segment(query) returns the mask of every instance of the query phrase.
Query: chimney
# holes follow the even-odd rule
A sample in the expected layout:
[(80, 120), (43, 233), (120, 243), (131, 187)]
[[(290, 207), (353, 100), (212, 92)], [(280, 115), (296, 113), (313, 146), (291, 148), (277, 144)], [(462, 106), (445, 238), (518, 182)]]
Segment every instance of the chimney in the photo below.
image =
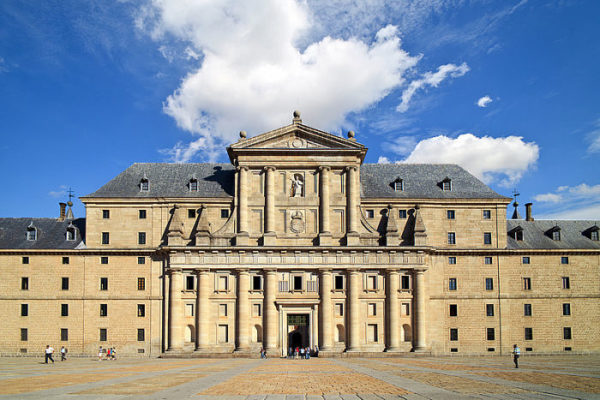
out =
[(60, 211), (59, 217), (58, 219), (59, 221), (63, 221), (65, 220), (66, 212), (66, 203), (61, 202), (59, 203)]
[(532, 216), (532, 203), (527, 203), (525, 204), (526, 210), (526, 221), (534, 221), (534, 219)]

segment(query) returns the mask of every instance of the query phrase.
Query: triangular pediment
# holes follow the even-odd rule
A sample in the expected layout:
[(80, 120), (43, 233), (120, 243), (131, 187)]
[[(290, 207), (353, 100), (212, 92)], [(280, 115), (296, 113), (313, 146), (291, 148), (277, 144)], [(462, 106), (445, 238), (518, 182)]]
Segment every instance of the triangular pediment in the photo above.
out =
[(229, 147), (232, 149), (238, 150), (247, 149), (287, 149), (291, 150), (298, 149), (336, 149), (357, 150), (364, 149), (364, 146), (351, 139), (347, 139), (313, 128), (300, 124), (293, 124), (246, 139), (242, 138), (237, 142)]

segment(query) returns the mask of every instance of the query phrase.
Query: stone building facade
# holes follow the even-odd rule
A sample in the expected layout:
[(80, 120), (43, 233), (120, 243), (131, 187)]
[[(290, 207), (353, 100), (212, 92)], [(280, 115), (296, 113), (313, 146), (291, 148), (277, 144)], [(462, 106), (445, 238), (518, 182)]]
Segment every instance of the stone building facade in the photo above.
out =
[(509, 352), (515, 342), (531, 353), (600, 351), (600, 336), (595, 322), (600, 316), (600, 246), (597, 221), (533, 221), (529, 207), (526, 219), (507, 219), (506, 210), (511, 200), (498, 194), (457, 165), (407, 164), (362, 164), (367, 151), (350, 131), (346, 139), (304, 125), (296, 112), (292, 124), (251, 138), (241, 131), (239, 140), (227, 148), (230, 164), (134, 164), (94, 193), (80, 198), (86, 207), (86, 218), (76, 219), (62, 205), (59, 219), (0, 218), (0, 314), (4, 316), (0, 334), (0, 354), (39, 353), (47, 344), (68, 346), (71, 353), (95, 354), (99, 346), (117, 347), (119, 354), (186, 354), (202, 356), (218, 353), (254, 354), (263, 346), (270, 355), (285, 354), (290, 346), (318, 348), (321, 356), (348, 354), (425, 352), (435, 354), (497, 354)]

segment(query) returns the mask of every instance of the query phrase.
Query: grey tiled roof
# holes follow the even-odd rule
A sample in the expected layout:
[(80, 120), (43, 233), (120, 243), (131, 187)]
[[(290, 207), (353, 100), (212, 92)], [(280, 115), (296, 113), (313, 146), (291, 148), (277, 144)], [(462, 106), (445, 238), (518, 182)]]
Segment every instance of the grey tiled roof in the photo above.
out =
[[(234, 170), (232, 165), (211, 163), (183, 164), (135, 163), (95, 192), (85, 197), (126, 197), (141, 198), (164, 197), (196, 198), (203, 197), (230, 197), (234, 195)], [(361, 169), (361, 196), (368, 198), (378, 197), (389, 198), (452, 198), (504, 198), (459, 166), (450, 164), (362, 164)], [(439, 183), (446, 178), (452, 179), (452, 191), (443, 191)], [(392, 183), (397, 177), (404, 181), (404, 191), (394, 191)], [(191, 192), (188, 186), (190, 180), (194, 175), (198, 181), (198, 192)], [(139, 182), (145, 177), (149, 180), (149, 191), (140, 192)]]
[[(507, 220), (507, 232), (511, 232), (514, 229), (519, 226), (523, 229), (523, 241), (518, 241), (509, 235), (507, 245), (509, 249), (600, 249), (600, 241), (592, 241), (586, 234), (591, 227), (600, 226), (600, 221), (580, 220), (537, 220), (533, 221), (517, 220)], [(547, 232), (556, 226), (560, 228), (561, 241), (556, 241), (546, 234)]]
[[(169, 164), (165, 163), (135, 163), (95, 192), (83, 197), (125, 197), (142, 198), (165, 197), (185, 197), (190, 198), (213, 197), (232, 197), (234, 193), (234, 167), (230, 164), (206, 163)], [(149, 190), (145, 192), (140, 191), (139, 182), (145, 177), (149, 180)], [(198, 180), (198, 191), (192, 192), (189, 188), (189, 183), (193, 176)]]
[[(451, 199), (470, 198), (489, 199), (494, 198), (503, 199), (507, 198), (500, 195), (458, 165), (450, 164), (362, 164), (361, 169), (361, 183), (362, 197), (370, 198)], [(446, 178), (451, 179), (452, 191), (442, 191), (441, 182)], [(397, 178), (402, 179), (404, 187), (403, 191), (394, 191), (393, 183)]]
[[(85, 238), (85, 218), (80, 218), (72, 221), (76, 231), (75, 240), (71, 241), (66, 240), (66, 231), (71, 221), (59, 221), (54, 218), (0, 218), (0, 249), (74, 249), (82, 246)], [(26, 239), (27, 228), (32, 224), (37, 230), (37, 239), (32, 241)]]

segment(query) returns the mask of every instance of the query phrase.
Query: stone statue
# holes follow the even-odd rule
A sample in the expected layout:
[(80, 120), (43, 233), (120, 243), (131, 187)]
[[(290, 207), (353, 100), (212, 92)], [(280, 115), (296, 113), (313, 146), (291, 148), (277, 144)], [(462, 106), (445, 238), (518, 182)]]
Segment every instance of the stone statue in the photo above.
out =
[(302, 176), (299, 174), (295, 174), (293, 179), (292, 182), (292, 197), (302, 197), (302, 193), (303, 187), (304, 184), (302, 180)]

